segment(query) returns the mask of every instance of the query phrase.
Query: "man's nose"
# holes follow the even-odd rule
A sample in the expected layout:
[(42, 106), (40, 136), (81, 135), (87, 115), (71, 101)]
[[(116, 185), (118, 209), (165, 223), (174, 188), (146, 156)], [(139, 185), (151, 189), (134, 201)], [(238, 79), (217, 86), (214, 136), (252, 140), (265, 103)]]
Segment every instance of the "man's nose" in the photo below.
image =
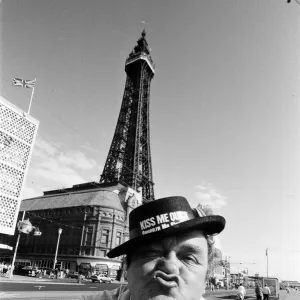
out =
[(173, 274), (178, 275), (179, 273), (179, 262), (177, 257), (175, 253), (173, 252), (169, 253), (168, 253), (162, 257), (161, 257), (157, 263), (157, 269), (167, 274)]

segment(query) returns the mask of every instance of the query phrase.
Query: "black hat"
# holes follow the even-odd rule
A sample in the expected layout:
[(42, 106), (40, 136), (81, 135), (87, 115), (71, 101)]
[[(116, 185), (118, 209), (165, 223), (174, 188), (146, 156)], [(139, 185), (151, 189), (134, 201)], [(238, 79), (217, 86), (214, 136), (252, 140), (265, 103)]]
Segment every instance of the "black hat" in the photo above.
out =
[(129, 214), (129, 240), (113, 249), (106, 254), (110, 258), (114, 258), (132, 251), (136, 245), (162, 237), (173, 235), (185, 231), (196, 229), (198, 229), (209, 235), (218, 234), (224, 229), (226, 221), (222, 216), (214, 215), (205, 216), (205, 213), (200, 208), (192, 209), (185, 197), (175, 196), (155, 200), (136, 208)]

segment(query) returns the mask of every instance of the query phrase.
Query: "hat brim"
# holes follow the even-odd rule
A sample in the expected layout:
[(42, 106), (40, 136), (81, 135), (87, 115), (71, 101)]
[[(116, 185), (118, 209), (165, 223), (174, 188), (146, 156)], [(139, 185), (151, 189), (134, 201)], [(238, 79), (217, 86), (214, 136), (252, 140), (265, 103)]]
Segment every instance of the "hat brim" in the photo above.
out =
[(135, 238), (131, 239), (120, 245), (116, 247), (107, 253), (107, 257), (112, 258), (120, 256), (131, 252), (135, 249), (137, 245), (147, 242), (147, 243), (162, 237), (173, 235), (187, 231), (191, 229), (201, 231), (206, 234), (211, 235), (219, 234), (225, 227), (226, 221), (224, 217), (217, 215), (211, 215), (183, 222), (162, 230), (148, 234), (139, 236)]

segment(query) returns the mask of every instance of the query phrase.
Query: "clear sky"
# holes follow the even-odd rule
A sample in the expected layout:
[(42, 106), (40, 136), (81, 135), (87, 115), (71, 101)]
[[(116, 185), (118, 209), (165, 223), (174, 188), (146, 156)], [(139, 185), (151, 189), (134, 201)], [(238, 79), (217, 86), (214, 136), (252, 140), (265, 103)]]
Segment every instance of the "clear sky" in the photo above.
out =
[(193, 206), (200, 202), (212, 204), (215, 212), (227, 218), (227, 227), (220, 237), (222, 248), (237, 270), (248, 268), (250, 274), (266, 275), (267, 268), (265, 250), (269, 248), (269, 275), (288, 280), (300, 280), (300, 142), (299, 106), (300, 96), (300, 7), (294, 0), (288, 5), (285, 0), (119, 0), (21, 0), (2, 0), (0, 4), (1, 12), (1, 39), (0, 78), (1, 96), (27, 111), (31, 90), (12, 86), (12, 77), (37, 80), (31, 114), (41, 122), (27, 180), (24, 198), (41, 195), (43, 190), (62, 188), (93, 180), (98, 181), (110, 147), (121, 104), (125, 82), (124, 62), (145, 27), (156, 70), (151, 87), (150, 116), (151, 147), (156, 198), (175, 195), (186, 196)]

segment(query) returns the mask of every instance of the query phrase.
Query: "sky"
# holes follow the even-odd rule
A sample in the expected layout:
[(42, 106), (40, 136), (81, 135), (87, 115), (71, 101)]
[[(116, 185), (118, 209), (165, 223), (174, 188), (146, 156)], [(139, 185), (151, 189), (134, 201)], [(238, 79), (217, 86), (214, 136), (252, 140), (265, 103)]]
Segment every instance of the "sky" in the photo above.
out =
[(194, 207), (199, 203), (212, 205), (215, 214), (223, 215), (227, 222), (225, 230), (220, 234), (218, 243), (236, 271), (248, 269), (250, 275), (257, 273), (266, 277), (268, 257), (268, 275), (285, 280), (300, 280), (300, 241), (299, 237), (300, 219), (300, 123), (300, 6), (294, 0), (289, 4), (284, 0), (152, 0), (102, 0), (2, 0), (0, 4), (1, 13), (0, 54), (0, 95), (27, 112), (32, 90), (12, 86), (12, 78), (37, 79), (30, 114), (41, 122), (24, 190), (24, 199), (40, 195), (46, 190), (70, 187), (75, 184), (99, 180), (110, 147), (122, 101), (126, 77), (124, 69), (125, 61), (145, 28), (156, 72), (151, 84), (150, 117), (151, 148), (155, 198), (178, 195), (185, 196)]

